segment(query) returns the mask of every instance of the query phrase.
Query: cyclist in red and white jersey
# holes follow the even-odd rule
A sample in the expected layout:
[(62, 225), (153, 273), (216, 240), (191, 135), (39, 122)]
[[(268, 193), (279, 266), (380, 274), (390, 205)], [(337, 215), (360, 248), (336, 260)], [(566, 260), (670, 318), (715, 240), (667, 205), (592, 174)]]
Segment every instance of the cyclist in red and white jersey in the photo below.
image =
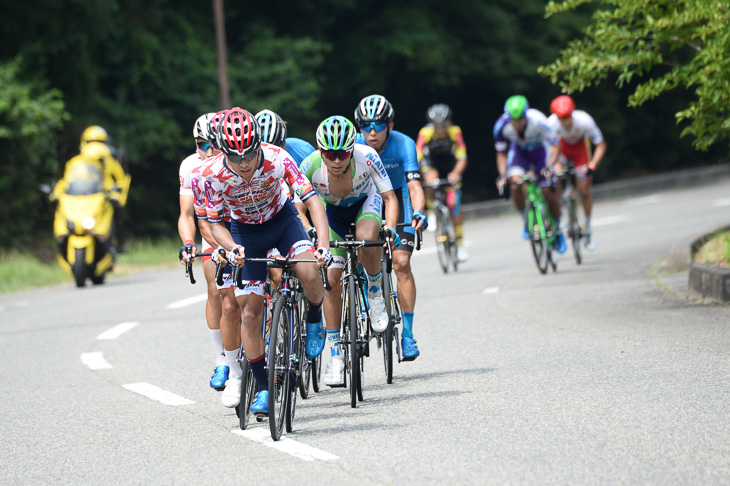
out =
[[(180, 257), (183, 264), (188, 261), (188, 248), (194, 256), (198, 249), (194, 243), (196, 231), (195, 218), (196, 208), (199, 204), (200, 195), (197, 189), (196, 176), (207, 161), (217, 153), (212, 142), (214, 137), (210, 125), (216, 114), (208, 113), (199, 117), (194, 126), (193, 134), (196, 145), (196, 151), (181, 162), (179, 171), (180, 189), (180, 214), (178, 222), (178, 229), (183, 245), (180, 251)], [(206, 304), (206, 319), (216, 359), (216, 365), (209, 383), (212, 388), (223, 391), (229, 375), (229, 367), (226, 362), (221, 331), (221, 320), (238, 323), (240, 311), (231, 287), (229, 277), (227, 285), (219, 289), (215, 281), (215, 266), (209, 257), (203, 257), (203, 265), (207, 286), (208, 298)], [(211, 243), (215, 243), (206, 222), (201, 218), (199, 225), (202, 236), (202, 252), (210, 252), (212, 248)]]
[[(571, 159), (576, 169), (576, 187), (579, 193), (585, 215), (586, 245), (587, 249), (595, 250), (595, 241), (591, 227), (591, 219), (593, 200), (590, 191), (593, 173), (605, 155), (607, 147), (601, 131), (593, 119), (587, 112), (575, 109), (575, 104), (571, 97), (562, 95), (553, 100), (550, 107), (552, 113), (547, 122), (557, 133), (559, 137), (562, 153), (558, 160), (559, 164)], [(591, 155), (591, 144), (595, 147)]]
[[(252, 114), (240, 108), (233, 108), (223, 117), (216, 142), (223, 152), (214, 158), (202, 173), (207, 205), (206, 212), (213, 236), (228, 252), (227, 258), (233, 264), (243, 264), (243, 257), (265, 257), (271, 248), (276, 248), (281, 254), (297, 258), (317, 258), (321, 267), (333, 261), (328, 241), (322, 240), (316, 253), (292, 202), (285, 194), (281, 183), (284, 179), (306, 205), (317, 232), (326, 235), (329, 229), (324, 208), (309, 182), (303, 175), (290, 155), (279, 147), (261, 142), (260, 128)], [(261, 331), (266, 264), (258, 262), (249, 262), (242, 267), (243, 290), (236, 289), (236, 297), (242, 309), (241, 335), (245, 352), (259, 390), (251, 407), (253, 413), (268, 413), (268, 382), (264, 364), (264, 343)], [(309, 305), (307, 319), (307, 349), (313, 340), (320, 342), (319, 354), (324, 346), (324, 332), (321, 315), (324, 290), (317, 266), (306, 264), (295, 267), (295, 274), (303, 286)], [(224, 334), (225, 353), (231, 370), (228, 382), (221, 398), (224, 405), (234, 407), (240, 402), (241, 382), (241, 369), (236, 364), (236, 356), (240, 343), (227, 341)], [(231, 231), (224, 224), (224, 210), (226, 206), (231, 210)]]

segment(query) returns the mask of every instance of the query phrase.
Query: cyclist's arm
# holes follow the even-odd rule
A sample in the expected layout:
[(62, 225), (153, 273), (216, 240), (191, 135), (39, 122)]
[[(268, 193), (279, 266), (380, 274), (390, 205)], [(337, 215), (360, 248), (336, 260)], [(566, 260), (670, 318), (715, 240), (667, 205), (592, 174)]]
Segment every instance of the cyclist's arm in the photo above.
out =
[(209, 223), (209, 225), (212, 237), (217, 243), (228, 251), (232, 250), (233, 248), (238, 246), (234, 241), (229, 231), (226, 227), (223, 221), (215, 223)]
[(385, 217), (387, 225), (392, 228), (396, 228), (397, 223), (399, 215), (399, 208), (398, 201), (393, 190), (392, 189), (385, 192), (381, 193), (385, 206)]
[(466, 169), (468, 164), (467, 160), (468, 159), (464, 158), (457, 161), (453, 170), (447, 176), (450, 183), (455, 184), (461, 181), (462, 175)]
[(319, 248), (324, 248), (329, 249), (329, 238), (322, 235), (329, 235), (329, 227), (325, 209), (319, 197), (315, 196), (307, 198), (304, 203), (309, 211), (316, 232), (319, 236), (318, 245)]
[(561, 155), (562, 151), (561, 145), (557, 143), (557, 139), (553, 145), (552, 145), (548, 162), (547, 166), (551, 168), (554, 167), (558, 160), (560, 155)]
[(595, 171), (597, 167), (600, 163), (605, 154), (607, 149), (607, 145), (604, 139), (596, 145), (593, 156), (591, 160), (588, 164), (589, 168), (593, 171)]
[(193, 196), (185, 195), (179, 195), (180, 213), (178, 223), (178, 231), (182, 242), (190, 241), (194, 241), (196, 233), (194, 204), (193, 200)]
[(407, 184), (413, 210), (416, 211), (424, 212), (425, 208), (425, 195), (419, 178), (416, 180), (410, 180)]
[(507, 151), (497, 151), (496, 154), (496, 163), (498, 172), (501, 177), (505, 176), (507, 170), (508, 158)]

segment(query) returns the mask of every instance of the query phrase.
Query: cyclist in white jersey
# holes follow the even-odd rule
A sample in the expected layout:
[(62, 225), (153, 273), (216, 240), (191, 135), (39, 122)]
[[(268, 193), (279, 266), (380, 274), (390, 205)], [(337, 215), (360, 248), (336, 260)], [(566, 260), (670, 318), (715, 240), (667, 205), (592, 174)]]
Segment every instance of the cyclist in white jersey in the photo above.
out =
[[(329, 239), (342, 241), (349, 232), (351, 223), (355, 223), (356, 240), (376, 240), (382, 223), (382, 207), (385, 202), (385, 215), (389, 236), (397, 246), (401, 242), (395, 229), (398, 218), (398, 202), (384, 166), (376, 151), (368, 146), (355, 143), (357, 132), (351, 121), (341, 116), (334, 116), (324, 120), (317, 129), (316, 135), (319, 151), (313, 153), (302, 162), (302, 170), (319, 196), (325, 203), (328, 222), (330, 227)], [(325, 294), (324, 310), (327, 330), (327, 340), (330, 345), (332, 358), (328, 364), (323, 382), (330, 386), (340, 386), (344, 377), (344, 358), (340, 351), (341, 295), (341, 276), (346, 254), (345, 250), (336, 248), (331, 250), (334, 258), (329, 273), (329, 279), (332, 289)], [(361, 249), (361, 259), (367, 275), (368, 300), (370, 307), (372, 328), (377, 332), (384, 332), (389, 322), (382, 293), (380, 263), (381, 249), (376, 246)]]
[[(576, 187), (579, 193), (585, 215), (586, 249), (595, 250), (595, 241), (591, 226), (591, 220), (593, 201), (590, 189), (592, 182), (592, 175), (605, 155), (607, 146), (601, 131), (592, 117), (584, 111), (575, 109), (575, 104), (571, 97), (562, 94), (551, 102), (551, 115), (548, 119), (548, 123), (556, 132), (560, 140), (561, 152), (558, 164), (562, 165), (568, 160), (572, 160), (576, 171)], [(595, 148), (591, 156), (591, 143)]]
[[(193, 133), (196, 145), (196, 152), (184, 159), (179, 168), (180, 192), (180, 214), (178, 222), (178, 229), (183, 245), (180, 251), (180, 258), (184, 265), (188, 260), (187, 250), (190, 249), (193, 257), (197, 251), (194, 241), (196, 233), (195, 216), (195, 203), (197, 199), (194, 193), (192, 173), (204, 165), (206, 161), (218, 153), (213, 146), (212, 139), (214, 138), (209, 125), (215, 113), (201, 115), (195, 123)], [(207, 285), (206, 320), (215, 354), (216, 365), (209, 383), (211, 388), (223, 390), (229, 375), (229, 368), (226, 362), (221, 334), (221, 320), (226, 319), (230, 321), (239, 319), (240, 311), (229, 282), (228, 289), (224, 288), (219, 289), (215, 281), (215, 263), (208, 257), (203, 257), (204, 273)], [(203, 237), (202, 242), (203, 252), (210, 252), (214, 241), (206, 221), (200, 220), (198, 224)]]

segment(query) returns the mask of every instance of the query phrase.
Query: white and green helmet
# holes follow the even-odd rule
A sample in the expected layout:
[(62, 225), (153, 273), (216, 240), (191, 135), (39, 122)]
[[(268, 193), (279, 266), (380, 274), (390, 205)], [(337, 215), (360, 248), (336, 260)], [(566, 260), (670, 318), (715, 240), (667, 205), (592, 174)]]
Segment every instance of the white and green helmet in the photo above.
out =
[(324, 120), (319, 126), (316, 132), (316, 138), (318, 147), (323, 150), (343, 150), (349, 152), (353, 150), (355, 144), (357, 132), (352, 122), (343, 116), (333, 116)]

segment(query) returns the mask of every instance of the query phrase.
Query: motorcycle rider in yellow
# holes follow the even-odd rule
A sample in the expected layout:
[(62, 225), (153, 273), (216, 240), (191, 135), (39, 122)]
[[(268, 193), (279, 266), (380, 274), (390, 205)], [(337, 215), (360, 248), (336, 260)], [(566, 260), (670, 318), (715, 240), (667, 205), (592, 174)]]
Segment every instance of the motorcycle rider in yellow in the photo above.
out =
[(82, 133), (80, 147), (81, 153), (67, 162), (63, 177), (56, 185), (50, 198), (55, 201), (67, 190), (68, 186), (78, 180), (89, 180), (95, 177), (101, 177), (102, 186), (114, 208), (115, 233), (114, 237), (117, 252), (124, 252), (124, 242), (122, 228), (121, 208), (125, 207), (131, 179), (114, 156), (108, 144), (109, 138), (107, 133), (101, 126), (90, 126)]

